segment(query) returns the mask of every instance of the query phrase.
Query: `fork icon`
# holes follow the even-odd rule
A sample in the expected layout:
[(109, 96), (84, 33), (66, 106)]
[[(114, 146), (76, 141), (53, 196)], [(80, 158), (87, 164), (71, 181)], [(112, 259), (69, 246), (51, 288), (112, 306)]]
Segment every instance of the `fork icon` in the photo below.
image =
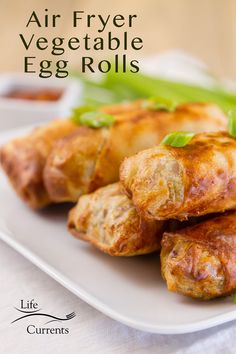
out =
[(73, 312), (67, 315), (66, 316), (67, 320), (69, 320), (75, 317), (76, 316), (75, 312)]
[(76, 315), (76, 313), (74, 312), (67, 314), (65, 318), (59, 318), (52, 316), (54, 317), (50, 316), (50, 317), (55, 318), (45, 323), (46, 324), (53, 322), (60, 321), (58, 322), (70, 320), (74, 318)]

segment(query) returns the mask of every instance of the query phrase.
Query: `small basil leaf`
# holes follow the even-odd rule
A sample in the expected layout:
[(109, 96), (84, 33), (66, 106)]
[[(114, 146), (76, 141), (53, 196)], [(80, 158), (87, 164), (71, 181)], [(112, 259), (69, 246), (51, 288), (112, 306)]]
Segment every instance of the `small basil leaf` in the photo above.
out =
[(80, 125), (81, 124), (80, 119), (80, 118), (83, 113), (95, 111), (96, 109), (96, 107), (91, 105), (83, 105), (85, 106), (80, 106), (73, 109), (73, 115), (71, 117), (71, 121), (72, 119), (73, 123)]
[(234, 110), (230, 110), (228, 114), (229, 118), (228, 131), (231, 136), (236, 137), (236, 111)]
[(174, 147), (183, 147), (187, 145), (189, 141), (193, 138), (194, 134), (195, 133), (185, 132), (173, 132), (175, 133), (171, 133), (165, 136), (161, 143), (163, 145), (168, 145)]
[(236, 302), (236, 294), (234, 294), (236, 293), (232, 294), (232, 300), (235, 304)]
[(114, 122), (114, 118), (112, 115), (101, 112), (87, 112), (80, 115), (80, 123), (81, 125), (85, 125), (94, 128), (99, 128), (107, 126), (111, 126)]
[(151, 97), (143, 102), (143, 108), (149, 109), (152, 110), (158, 110), (162, 111), (171, 112), (175, 111), (177, 105), (175, 102), (165, 98), (161, 97)]

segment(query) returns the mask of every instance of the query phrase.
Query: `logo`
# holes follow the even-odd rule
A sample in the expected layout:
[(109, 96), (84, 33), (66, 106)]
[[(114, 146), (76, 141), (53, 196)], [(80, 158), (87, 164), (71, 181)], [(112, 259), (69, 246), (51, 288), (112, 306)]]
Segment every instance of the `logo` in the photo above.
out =
[[(27, 324), (26, 330), (28, 334), (69, 334), (69, 328), (63, 326), (63, 324), (66, 323), (71, 320), (76, 316), (75, 311), (68, 314), (62, 315), (64, 316), (59, 316), (52, 314), (47, 313), (40, 308), (37, 302), (33, 299), (31, 300), (20, 300), (20, 306), (14, 308), (18, 313), (18, 317), (14, 319), (11, 323), (15, 323), (19, 321), (26, 321), (26, 319), (30, 320), (30, 324)], [(34, 324), (40, 320), (46, 321), (41, 326)], [(62, 325), (56, 327), (50, 325), (56, 322), (62, 323)]]

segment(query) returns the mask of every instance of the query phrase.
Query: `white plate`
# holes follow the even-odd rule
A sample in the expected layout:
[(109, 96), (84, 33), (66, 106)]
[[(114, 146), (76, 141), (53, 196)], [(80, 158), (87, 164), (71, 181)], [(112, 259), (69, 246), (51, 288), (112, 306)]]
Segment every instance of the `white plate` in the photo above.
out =
[[(68, 233), (66, 229), (66, 211), (69, 207), (61, 206), (55, 206), (41, 212), (34, 212), (27, 208), (15, 195), (2, 173), (0, 173), (0, 235), (3, 240), (52, 277), (86, 302), (107, 315), (129, 326), (146, 331), (158, 333), (172, 334), (192, 332), (211, 327), (231, 320), (236, 319), (236, 304), (229, 298), (206, 302), (196, 301), (168, 292), (160, 274), (159, 259), (158, 254), (129, 258), (115, 258), (101, 253), (88, 244), (74, 239)], [(10, 138), (21, 135), (23, 129), (0, 134), (0, 145)]]

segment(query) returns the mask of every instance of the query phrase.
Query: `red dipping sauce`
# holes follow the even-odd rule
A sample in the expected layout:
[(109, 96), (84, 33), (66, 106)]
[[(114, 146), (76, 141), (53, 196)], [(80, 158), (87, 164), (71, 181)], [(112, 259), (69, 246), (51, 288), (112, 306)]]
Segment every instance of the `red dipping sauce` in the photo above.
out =
[(62, 90), (52, 89), (42, 89), (32, 90), (20, 88), (21, 89), (15, 89), (10, 91), (6, 93), (3, 97), (11, 99), (16, 99), (34, 101), (53, 101), (51, 102), (58, 101), (61, 97), (63, 92)]

